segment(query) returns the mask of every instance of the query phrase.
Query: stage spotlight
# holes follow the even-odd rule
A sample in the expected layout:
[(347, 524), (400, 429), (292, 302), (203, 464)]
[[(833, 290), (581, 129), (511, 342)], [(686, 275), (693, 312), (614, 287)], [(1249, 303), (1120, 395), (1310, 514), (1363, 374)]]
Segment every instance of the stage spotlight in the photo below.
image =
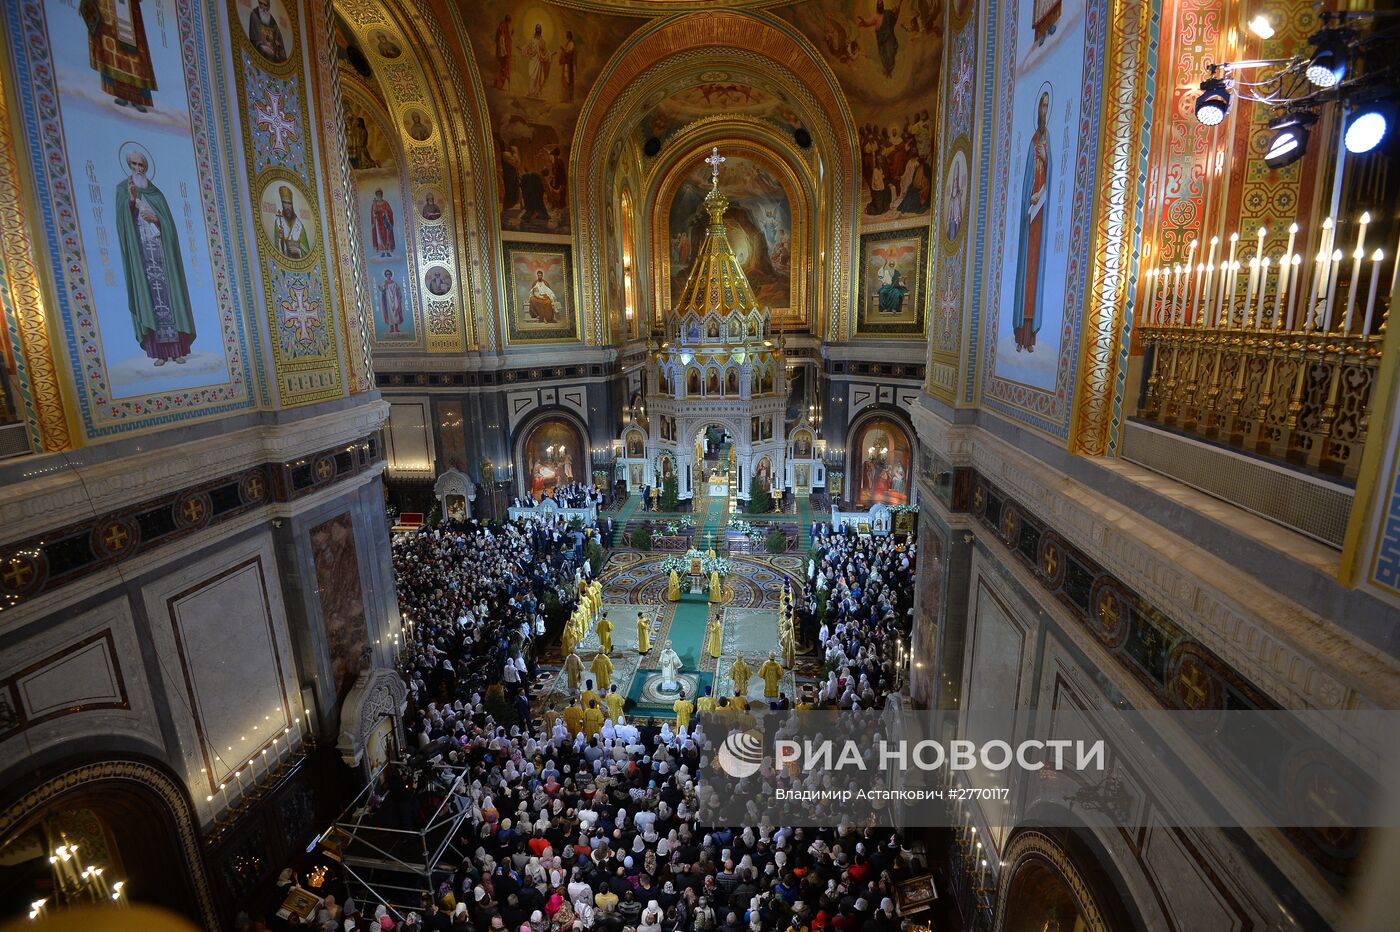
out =
[(1251, 32), (1258, 37), (1265, 40), (1273, 37), (1275, 33), (1275, 29), (1267, 15), (1260, 13), (1251, 20), (1248, 25)]
[(1344, 143), (1348, 152), (1354, 154), (1363, 154), (1371, 151), (1381, 143), (1395, 118), (1395, 109), (1393, 103), (1376, 101), (1358, 106), (1348, 119), (1344, 136)]
[(1313, 56), (1305, 71), (1306, 78), (1313, 84), (1319, 87), (1328, 88), (1336, 86), (1346, 75), (1348, 59), (1348, 47), (1343, 30), (1328, 28), (1315, 33), (1311, 40), (1315, 49)]
[(1274, 132), (1269, 142), (1265, 156), (1265, 164), (1271, 168), (1281, 168), (1300, 160), (1305, 153), (1310, 133), (1309, 127), (1317, 122), (1317, 115), (1308, 110), (1285, 114), (1270, 121), (1269, 126)]
[(1223, 121), (1228, 110), (1230, 102), (1230, 93), (1224, 79), (1211, 77), (1202, 82), (1200, 86), (1201, 92), (1195, 101), (1195, 111), (1198, 121), (1204, 125), (1215, 126)]

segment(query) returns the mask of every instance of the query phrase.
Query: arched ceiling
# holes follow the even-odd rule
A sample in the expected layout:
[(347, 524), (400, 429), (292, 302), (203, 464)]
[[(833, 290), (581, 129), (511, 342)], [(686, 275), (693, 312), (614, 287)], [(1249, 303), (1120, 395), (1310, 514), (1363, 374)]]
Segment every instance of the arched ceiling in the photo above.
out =
[[(816, 181), (823, 216), (813, 216), (817, 250), (831, 262), (849, 266), (862, 225), (916, 225), (929, 222), (927, 198), (902, 198), (870, 211), (872, 164), (895, 165), (906, 187), (927, 190), (941, 59), (943, 0), (904, 0), (896, 5), (869, 0), (337, 0), (337, 10), (361, 27), (359, 47), (344, 50), (341, 61), (392, 98), (408, 90), (384, 65), (363, 28), (366, 8), (396, 9), (395, 18), (431, 23), (417, 35), (433, 47), (406, 48), (403, 61), (418, 58), (431, 73), (435, 57), (463, 75), (454, 85), (461, 101), (445, 100), (452, 121), (478, 113), (483, 133), (471, 157), (479, 172), (467, 186), (486, 219), (472, 245), (525, 240), (571, 246), (579, 307), (603, 305), (608, 271), (600, 244), (609, 197), (627, 184), (642, 192), (676, 139), (699, 126), (732, 118), (737, 138), (752, 138), (754, 126), (785, 139)], [(483, 344), (497, 347), (493, 319), (509, 315), (509, 282), (502, 281), (483, 322)], [(829, 338), (835, 339), (851, 284), (833, 276), (822, 304), (835, 309)], [(488, 301), (499, 270), (493, 247), (474, 266)], [(585, 342), (606, 342), (603, 320), (596, 308), (584, 322)]]

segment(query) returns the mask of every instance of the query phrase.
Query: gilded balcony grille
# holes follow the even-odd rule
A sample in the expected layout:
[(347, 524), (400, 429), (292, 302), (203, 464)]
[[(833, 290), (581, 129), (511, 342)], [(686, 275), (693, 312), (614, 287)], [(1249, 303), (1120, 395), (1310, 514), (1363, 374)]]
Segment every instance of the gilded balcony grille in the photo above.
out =
[(1379, 250), (1366, 257), (1359, 241), (1351, 263), (1343, 263), (1330, 220), (1323, 228), (1315, 264), (1288, 250), (1270, 259), (1260, 247), (1246, 264), (1235, 256), (1239, 237), (1230, 238), (1228, 258), (1215, 265), (1217, 240), (1211, 243), (1209, 261), (1193, 266), (1190, 262), (1150, 270), (1145, 277), (1145, 324), (1137, 332), (1146, 354), (1147, 380), (1138, 411), (1140, 418), (1349, 482), (1356, 477), (1365, 441), (1395, 272), (1394, 258)]

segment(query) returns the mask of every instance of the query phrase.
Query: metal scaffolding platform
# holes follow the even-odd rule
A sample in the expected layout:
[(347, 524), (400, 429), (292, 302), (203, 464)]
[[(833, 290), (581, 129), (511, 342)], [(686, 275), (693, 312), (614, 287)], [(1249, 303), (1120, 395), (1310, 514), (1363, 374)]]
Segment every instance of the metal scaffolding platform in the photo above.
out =
[[(472, 818), (474, 807), (470, 796), (457, 792), (467, 781), (467, 767), (436, 763), (414, 766), (394, 761), (381, 767), (355, 799), (319, 838), (317, 844), (331, 857), (340, 862), (348, 892), (367, 914), (383, 903), (399, 920), (423, 908), (422, 895), (436, 890), (434, 879), (452, 874), (467, 856), (457, 846), (463, 825)], [(418, 775), (420, 789), (429, 780), (434, 795), (441, 794), (442, 800), (420, 829), (406, 829), (381, 825), (387, 815), (376, 793), (391, 769), (403, 771), (406, 785), (413, 774)]]

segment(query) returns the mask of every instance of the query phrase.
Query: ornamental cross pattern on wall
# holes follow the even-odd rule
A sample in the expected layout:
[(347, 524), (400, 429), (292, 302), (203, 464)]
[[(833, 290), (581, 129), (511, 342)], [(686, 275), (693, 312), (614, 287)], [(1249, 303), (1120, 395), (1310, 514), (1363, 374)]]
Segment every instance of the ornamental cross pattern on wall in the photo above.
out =
[(276, 151), (285, 152), (289, 150), (289, 140), (298, 136), (295, 122), (282, 108), (282, 94), (269, 91), (268, 99), (254, 107), (258, 127), (269, 134), (271, 148)]
[(284, 316), (283, 325), (296, 330), (298, 342), (307, 342), (313, 338), (313, 327), (322, 323), (321, 310), (318, 302), (307, 300), (308, 287), (302, 282), (290, 287), (291, 297), (283, 300), (280, 306)]

